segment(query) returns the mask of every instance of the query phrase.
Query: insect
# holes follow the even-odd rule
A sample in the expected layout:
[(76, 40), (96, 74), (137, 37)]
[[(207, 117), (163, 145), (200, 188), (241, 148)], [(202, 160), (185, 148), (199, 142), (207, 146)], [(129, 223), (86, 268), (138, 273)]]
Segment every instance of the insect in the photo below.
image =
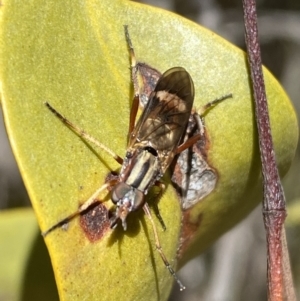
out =
[[(181, 290), (186, 289), (169, 263), (162, 249), (158, 236), (156, 227), (151, 215), (149, 207), (145, 197), (152, 186), (159, 186), (162, 195), (164, 185), (159, 181), (173, 161), (174, 157), (195, 144), (201, 137), (202, 132), (198, 132), (190, 137), (186, 136), (188, 123), (191, 117), (198, 114), (192, 114), (194, 95), (194, 86), (191, 76), (183, 67), (175, 67), (168, 70), (157, 79), (155, 73), (152, 83), (156, 82), (144, 95), (139, 84), (138, 73), (141, 67), (136, 61), (127, 26), (125, 26), (125, 33), (131, 56), (134, 91), (134, 97), (130, 115), (128, 148), (124, 160), (111, 150), (68, 120), (47, 102), (46, 105), (58, 118), (80, 136), (94, 144), (111, 155), (118, 163), (122, 165), (121, 170), (117, 178), (113, 177), (103, 185), (75, 212), (46, 230), (43, 234), (45, 236), (56, 228), (65, 224), (78, 214), (86, 210), (97, 200), (97, 196), (103, 191), (107, 189), (111, 191), (111, 200), (117, 206), (110, 219), (110, 227), (115, 228), (120, 221), (125, 231), (127, 227), (126, 219), (130, 213), (142, 208), (152, 224), (156, 247), (165, 265), (178, 284)], [(143, 103), (144, 109), (139, 119), (135, 123), (139, 103)], [(209, 106), (215, 104), (210, 102)]]
[[(172, 167), (172, 179), (173, 185), (177, 190), (180, 195), (182, 211), (192, 208), (197, 203), (211, 192), (215, 187), (217, 180), (217, 175), (215, 171), (207, 162), (205, 146), (207, 141), (204, 123), (202, 116), (213, 106), (226, 99), (232, 97), (232, 94), (227, 94), (210, 102), (203, 106), (197, 111), (193, 109), (189, 118), (183, 141), (185, 142), (193, 137), (194, 141), (190, 148), (178, 150), (178, 155)], [(155, 87), (159, 79), (162, 75), (158, 70), (145, 63), (136, 61), (134, 50), (128, 32), (126, 25), (125, 32), (131, 56), (132, 68), (132, 81), (134, 85), (134, 90), (137, 92), (140, 106), (144, 109), (150, 98), (151, 93)]]
[[(197, 110), (193, 109), (189, 118), (183, 141), (185, 142), (192, 138), (195, 140), (189, 148), (177, 150), (178, 154), (171, 164), (170, 169), (172, 175), (171, 182), (178, 193), (182, 211), (181, 223), (182, 227), (177, 250), (177, 258), (181, 258), (183, 254), (193, 240), (193, 232), (190, 227), (190, 218), (189, 211), (205, 197), (213, 191), (217, 183), (218, 177), (216, 170), (208, 164), (207, 158), (208, 136), (205, 128), (203, 116), (212, 107), (224, 100), (233, 97), (230, 93), (205, 104)], [(132, 81), (139, 100), (140, 107), (145, 108), (150, 98), (152, 92), (162, 74), (156, 69), (146, 63), (137, 61), (128, 31), (127, 26), (125, 26), (125, 33), (130, 52), (131, 59)], [(156, 214), (165, 230), (166, 228), (157, 208)], [(198, 227), (191, 227), (195, 229)]]

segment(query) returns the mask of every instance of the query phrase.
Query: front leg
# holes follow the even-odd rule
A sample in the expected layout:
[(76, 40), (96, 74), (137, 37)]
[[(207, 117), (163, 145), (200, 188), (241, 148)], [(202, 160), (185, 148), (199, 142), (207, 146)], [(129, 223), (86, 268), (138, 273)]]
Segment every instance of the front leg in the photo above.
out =
[(107, 189), (109, 189), (108, 190), (118, 182), (119, 181), (114, 179), (110, 181), (109, 181), (96, 190), (90, 198), (86, 201), (74, 212), (63, 219), (59, 221), (46, 230), (47, 231), (42, 232), (42, 236), (46, 236), (51, 232), (57, 228), (63, 226), (69, 222), (75, 217), (79, 215), (81, 213), (86, 210), (92, 205), (99, 200), (97, 198), (101, 192)]

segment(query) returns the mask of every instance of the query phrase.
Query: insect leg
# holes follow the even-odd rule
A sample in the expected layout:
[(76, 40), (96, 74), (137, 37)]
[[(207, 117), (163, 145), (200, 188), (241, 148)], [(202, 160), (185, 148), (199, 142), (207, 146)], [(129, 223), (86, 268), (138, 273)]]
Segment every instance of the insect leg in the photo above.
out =
[(154, 185), (160, 188), (159, 193), (155, 195), (155, 202), (153, 204), (154, 209), (156, 217), (157, 217), (164, 231), (166, 231), (166, 226), (160, 213), (158, 205), (158, 201), (159, 201), (165, 189), (165, 184), (159, 181), (156, 181)]
[(124, 29), (125, 33), (126, 41), (128, 45), (130, 53), (131, 61), (131, 67), (132, 69), (136, 68), (137, 63), (134, 50), (130, 37), (128, 29), (128, 25), (124, 25)]
[(202, 134), (200, 133), (201, 134), (197, 134), (191, 137), (186, 141), (177, 147), (176, 152), (176, 154), (178, 154), (195, 144), (201, 137)]
[(232, 98), (232, 94), (230, 93), (214, 100), (209, 102), (203, 106), (196, 112), (193, 115), (194, 119), (196, 122), (201, 136), (204, 135), (205, 130), (204, 129), (204, 120), (203, 118), (206, 112), (211, 108), (216, 105), (220, 102), (229, 98)]
[(42, 233), (42, 237), (43, 235), (44, 237), (57, 228), (61, 226), (62, 226), (70, 221), (75, 217), (87, 209), (94, 203), (97, 201), (97, 196), (104, 190), (110, 187), (115, 185), (118, 181), (119, 180), (114, 179), (112, 180), (111, 180), (96, 190), (91, 197), (78, 208), (79, 209), (65, 218), (61, 220)]
[(210, 108), (214, 106), (220, 102), (229, 98), (232, 98), (232, 94), (230, 93), (226, 95), (224, 95), (221, 97), (209, 102), (200, 108), (197, 113), (202, 117), (203, 117), (203, 116), (208, 110)]
[(168, 261), (162, 249), (158, 236), (156, 227), (152, 217), (150, 211), (148, 204), (146, 203), (143, 207), (144, 210), (146, 214), (149, 218), (150, 222), (151, 222), (155, 238), (156, 249), (157, 249), (165, 265), (171, 274), (178, 284), (180, 288), (181, 291), (185, 289), (185, 287), (178, 278), (175, 272)]
[(64, 123), (69, 127), (76, 133), (81, 137), (92, 143), (97, 146), (101, 149), (105, 151), (113, 157), (118, 163), (122, 165), (123, 161), (123, 159), (116, 154), (111, 150), (103, 144), (88, 134), (83, 130), (78, 127), (61, 114), (53, 107), (47, 102), (45, 102), (45, 104), (50, 111), (54, 114)]
[(130, 54), (131, 67), (132, 79), (134, 90), (134, 95), (133, 102), (130, 114), (129, 132), (129, 136), (131, 134), (134, 128), (135, 122), (136, 117), (139, 105), (139, 91), (138, 74), (138, 70), (137, 63), (133, 46), (130, 37), (128, 29), (128, 25), (124, 25), (125, 35)]
[[(134, 100), (133, 105), (135, 105), (136, 97), (138, 101), (136, 102), (139, 102), (139, 88), (138, 69), (138, 64), (136, 59), (134, 50), (130, 37), (128, 29), (128, 25), (124, 25), (124, 27), (125, 35), (126, 39), (130, 54), (131, 67), (131, 71), (132, 79), (134, 90)], [(138, 107), (138, 103), (137, 106), (135, 114), (136, 116), (136, 114)], [(132, 116), (130, 116), (130, 119), (132, 119)], [(135, 116), (134, 117), (135, 120)]]
[(144, 63), (138, 62), (136, 58), (134, 49), (129, 34), (128, 25), (124, 25), (125, 36), (129, 50), (130, 55), (131, 69), (131, 75), (134, 91), (134, 96), (133, 103), (130, 116), (129, 130), (129, 134), (132, 132), (135, 124), (135, 120), (137, 112), (139, 105), (144, 108), (148, 101), (151, 93), (154, 89), (161, 75), (159, 71)]

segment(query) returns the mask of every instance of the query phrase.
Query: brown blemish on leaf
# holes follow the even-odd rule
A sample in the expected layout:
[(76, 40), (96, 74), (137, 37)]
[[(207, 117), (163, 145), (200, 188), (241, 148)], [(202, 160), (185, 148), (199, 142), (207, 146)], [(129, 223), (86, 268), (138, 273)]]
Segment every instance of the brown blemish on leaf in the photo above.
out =
[(94, 242), (102, 238), (105, 234), (110, 228), (109, 216), (109, 212), (107, 208), (105, 207), (103, 203), (99, 202), (96, 202), (95, 204), (90, 207), (80, 215), (80, 225), (86, 236), (91, 242)]
[(181, 225), (182, 225), (177, 252), (177, 259), (181, 259), (183, 255), (186, 251), (194, 239), (195, 235), (195, 234), (198, 230), (201, 224), (202, 218), (202, 214), (200, 214), (195, 222), (191, 222), (190, 217), (190, 210), (188, 210), (183, 212)]

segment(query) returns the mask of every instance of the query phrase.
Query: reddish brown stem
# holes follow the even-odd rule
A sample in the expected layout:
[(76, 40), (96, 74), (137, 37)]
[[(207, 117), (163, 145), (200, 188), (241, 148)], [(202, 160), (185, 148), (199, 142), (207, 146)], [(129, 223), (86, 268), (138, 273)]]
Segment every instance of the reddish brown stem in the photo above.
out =
[(268, 280), (268, 301), (280, 301), (284, 300), (283, 262), (282, 243), (282, 232), (284, 221), (286, 216), (285, 205), (285, 198), (278, 171), (276, 164), (271, 132), (265, 88), (262, 70), (260, 47), (258, 39), (258, 34), (256, 8), (255, 0), (243, 0), (245, 28), (245, 37), (253, 87), (255, 103), (255, 109), (262, 166), (264, 195), (263, 202), (263, 215), (266, 231), (267, 243), (268, 247), (267, 254), (268, 272), (267, 270)]

